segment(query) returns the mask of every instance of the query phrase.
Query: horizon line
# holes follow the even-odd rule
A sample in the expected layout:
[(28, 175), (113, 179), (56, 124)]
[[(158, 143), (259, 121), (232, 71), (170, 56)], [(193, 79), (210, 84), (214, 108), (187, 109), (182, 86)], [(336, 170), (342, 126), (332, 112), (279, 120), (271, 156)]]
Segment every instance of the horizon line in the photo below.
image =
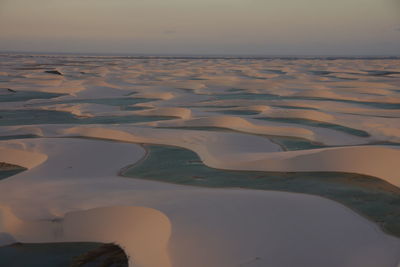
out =
[(4, 50), (0, 50), (0, 55), (5, 54), (40, 56), (76, 56), (99, 57), (121, 57), (144, 58), (300, 58), (348, 58), (371, 59), (400, 59), (400, 55), (386, 54), (376, 54), (370, 55), (356, 54), (352, 55), (348, 54), (314, 54), (316, 55), (308, 54), (284, 54), (280, 55), (276, 54), (275, 55), (267, 54), (230, 54), (198, 53), (136, 53), (114, 52), (67, 52), (51, 51), (47, 52), (39, 51), (26, 51)]

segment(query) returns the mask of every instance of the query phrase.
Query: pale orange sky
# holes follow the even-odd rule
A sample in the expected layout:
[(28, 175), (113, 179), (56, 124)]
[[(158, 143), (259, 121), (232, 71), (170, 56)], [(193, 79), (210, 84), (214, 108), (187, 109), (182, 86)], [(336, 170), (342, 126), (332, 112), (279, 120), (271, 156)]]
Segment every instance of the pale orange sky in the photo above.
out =
[(76, 52), (151, 54), (204, 54), (303, 55), (400, 55), (400, 3), (396, 0), (214, 0), (193, 1), (189, 0), (6, 0), (0, 0), (0, 51)]

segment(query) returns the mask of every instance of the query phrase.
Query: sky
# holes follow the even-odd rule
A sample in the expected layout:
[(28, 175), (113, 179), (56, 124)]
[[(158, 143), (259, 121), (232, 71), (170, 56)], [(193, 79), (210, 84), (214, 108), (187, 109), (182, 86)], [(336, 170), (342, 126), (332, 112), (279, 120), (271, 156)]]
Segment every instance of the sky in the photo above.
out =
[(310, 55), (331, 56), (400, 56), (400, 0), (195, 0), (0, 0), (0, 51), (19, 51), (46, 52), (169, 55), (225, 55), (306, 56)]

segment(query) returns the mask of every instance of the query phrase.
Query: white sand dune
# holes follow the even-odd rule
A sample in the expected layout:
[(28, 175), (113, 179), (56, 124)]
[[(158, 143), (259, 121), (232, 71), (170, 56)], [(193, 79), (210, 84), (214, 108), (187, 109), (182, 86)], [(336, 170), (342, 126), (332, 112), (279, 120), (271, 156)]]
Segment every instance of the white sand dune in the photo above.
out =
[(281, 152), (272, 145), (268, 146), (267, 141), (260, 138), (237, 134), (220, 133), (201, 131), (186, 131), (184, 137), (177, 135), (177, 131), (169, 130), (161, 130), (137, 129), (130, 131), (132, 135), (112, 131), (108, 134), (101, 129), (74, 128), (69, 130), (74, 134), (91, 137), (122, 140), (133, 142), (163, 144), (185, 147), (198, 153), (205, 163), (212, 167), (218, 168), (238, 170), (287, 171), (297, 172), (302, 171), (327, 171), (357, 173), (378, 177), (400, 187), (400, 176), (398, 172), (398, 158), (400, 158), (400, 147), (392, 146), (357, 146)]
[(367, 138), (354, 136), (349, 134), (328, 129), (282, 122), (269, 122), (247, 118), (232, 116), (223, 116), (220, 115), (216, 116), (201, 118), (196, 118), (189, 120), (175, 121), (161, 121), (153, 123), (149, 123), (148, 125), (163, 127), (210, 127), (225, 128), (240, 132), (261, 135), (280, 136), (300, 138), (321, 143), (328, 145), (356, 145), (368, 143), (371, 140)]
[(152, 98), (166, 100), (173, 98), (175, 96), (171, 93), (139, 93), (135, 95), (135, 97), (142, 98)]
[(356, 146), (295, 151), (278, 152), (282, 150), (275, 144), (262, 137), (231, 133), (203, 131), (158, 129), (135, 127), (116, 127), (112, 129), (88, 127), (80, 127), (66, 128), (65, 127), (48, 127), (46, 136), (80, 136), (129, 142), (162, 144), (180, 146), (195, 151), (207, 165), (217, 168), (239, 170), (288, 171), (296, 172), (301, 171), (324, 171), (343, 172), (363, 174), (377, 177), (387, 181), (397, 186), (400, 186), (400, 177), (398, 173), (397, 160), (400, 156), (400, 148), (395, 146)]
[[(282, 59), (256, 60), (235, 58), (229, 59), (197, 59), (49, 56), (15, 57), (0, 54), (0, 98), (0, 150), (0, 161), (23, 166), (28, 170), (0, 181), (0, 245), (18, 242), (58, 242), (81, 241), (115, 242), (121, 245), (130, 257), (130, 266), (161, 267), (305, 266), (310, 267), (392, 267), (400, 264), (400, 242), (398, 238), (385, 234), (378, 226), (338, 203), (315, 196), (269, 191), (233, 189), (208, 189), (121, 177), (116, 175), (121, 169), (142, 159), (146, 152), (138, 143), (178, 146), (196, 152), (207, 166), (220, 169), (286, 172), (346, 172), (375, 176), (400, 188), (398, 160), (400, 156), (400, 97), (398, 60), (339, 59), (335, 60), (311, 59), (286, 60)], [(136, 123), (87, 125), (59, 124), (50, 118), (42, 119), (37, 110), (64, 111), (76, 116), (146, 116), (175, 117), (175, 119)], [(292, 137), (333, 147), (284, 152), (269, 136)], [(295, 123), (297, 118), (356, 129), (369, 133), (367, 138), (339, 128), (325, 128), (315, 124)], [(66, 94), (57, 98), (35, 95), (35, 91)], [(227, 111), (254, 111), (258, 114), (222, 115)], [(286, 118), (290, 121), (259, 120), (263, 117)], [(31, 121), (21, 118), (22, 110), (29, 110)], [(106, 105), (109, 97), (122, 104)], [(57, 70), (63, 75), (47, 74), (45, 70)], [(101, 104), (90, 103), (90, 99), (101, 99)], [(22, 139), (27, 134), (42, 138)], [(206, 130), (183, 129), (182, 127), (198, 127)], [(149, 101), (135, 104), (138, 97)], [(143, 106), (144, 110), (128, 110)]]
[[(4, 147), (0, 147), (0, 162), (4, 162), (15, 165), (27, 168), (28, 169), (34, 168), (42, 163), (47, 160), (47, 155), (41, 153), (29, 151), (30, 150), (23, 150), (19, 149), (7, 148), (7, 146), (2, 146)], [(16, 147), (15, 145), (11, 145), (10, 147)], [(23, 145), (19, 148), (25, 148)]]
[(138, 111), (132, 114), (135, 114), (147, 116), (168, 116), (175, 117), (183, 119), (190, 119), (192, 113), (190, 109), (186, 108), (178, 108), (167, 107), (163, 108), (156, 108), (148, 110)]
[(122, 110), (117, 106), (104, 105), (100, 104), (86, 103), (80, 104), (75, 103), (73, 104), (62, 104), (46, 105), (42, 105), (35, 109), (42, 110), (48, 110), (65, 112), (81, 117), (85, 117), (108, 116), (126, 116), (136, 114), (138, 112), (126, 110)]
[[(147, 266), (156, 267), (163, 266), (167, 267), (171, 265), (167, 249), (168, 241), (171, 234), (171, 226), (167, 217), (160, 212), (151, 208), (137, 207), (120, 207), (97, 208), (93, 209), (67, 213), (61, 220), (51, 220), (24, 221), (19, 219), (11, 212), (9, 208), (0, 208), (0, 214), (2, 218), (0, 222), (0, 230), (8, 233), (10, 236), (7, 243), (22, 242), (28, 243), (63, 242), (85, 242), (89, 241), (94, 242), (110, 243), (117, 242), (129, 255), (129, 264), (133, 266)], [(4, 242), (1, 244), (8, 244)]]
[[(391, 146), (353, 146), (349, 147), (319, 149), (315, 149), (310, 152), (304, 151), (296, 151), (275, 153), (265, 157), (264, 159), (250, 160), (241, 164), (237, 162), (231, 166), (236, 169), (258, 170), (269, 171), (287, 171), (291, 172), (312, 171), (325, 171), (353, 173), (363, 174), (380, 178), (400, 188), (400, 176), (398, 172), (398, 160), (400, 157), (400, 148)], [(249, 159), (252, 157), (249, 154)]]
[(116, 126), (105, 128), (99, 128), (82, 126), (78, 127), (49, 126), (42, 129), (44, 136), (79, 136), (128, 142), (162, 144), (183, 147), (195, 151), (207, 165), (216, 168), (239, 170), (288, 171), (324, 171), (343, 172), (363, 174), (377, 177), (387, 181), (397, 186), (400, 186), (400, 178), (398, 171), (397, 160), (400, 156), (400, 148), (396, 146), (356, 146), (280, 152), (279, 146), (271, 142), (266, 138), (237, 133), (230, 133), (207, 131), (157, 129), (127, 126)]
[(258, 125), (254, 124), (247, 120), (243, 118), (231, 116), (212, 116), (214, 117), (200, 118), (195, 119), (177, 122), (160, 122), (156, 125), (164, 126), (183, 127), (215, 127), (226, 128), (239, 131), (257, 134), (299, 137), (312, 140), (314, 139), (314, 135), (312, 132), (305, 129), (293, 127), (275, 127), (267, 125)]
[[(15, 240), (30, 242), (96, 241), (107, 242), (114, 241), (121, 244), (131, 258), (133, 266), (171, 266), (208, 266), (223, 267), (234, 266), (290, 266), (294, 264), (301, 266), (391, 266), (399, 260), (400, 241), (383, 233), (375, 225), (339, 204), (318, 197), (280, 192), (222, 189), (204, 189), (118, 177), (109, 173), (118, 166), (109, 166), (103, 163), (117, 156), (120, 163), (137, 160), (144, 151), (138, 146), (100, 141), (68, 139), (20, 140), (39, 152), (49, 154), (49, 159), (45, 163), (29, 172), (23, 173), (2, 181), (0, 189), (0, 200), (3, 204), (1, 231), (9, 233)], [(149, 208), (138, 208), (125, 206), (140, 206)], [(68, 169), (76, 170), (68, 175)], [(73, 212), (78, 209), (89, 211)], [(88, 169), (87, 165), (98, 167)], [(97, 207), (110, 207), (91, 210)], [(286, 255), (291, 250), (290, 257)]]
[(346, 114), (357, 114), (366, 116), (377, 117), (392, 117), (396, 118), (400, 117), (400, 109), (386, 109), (378, 108), (370, 106), (368, 107), (353, 103), (344, 103), (328, 101), (306, 100), (297, 99), (295, 100), (288, 100), (270, 101), (269, 103), (272, 105), (277, 105), (293, 107), (308, 108), (321, 110), (325, 112), (341, 113)]

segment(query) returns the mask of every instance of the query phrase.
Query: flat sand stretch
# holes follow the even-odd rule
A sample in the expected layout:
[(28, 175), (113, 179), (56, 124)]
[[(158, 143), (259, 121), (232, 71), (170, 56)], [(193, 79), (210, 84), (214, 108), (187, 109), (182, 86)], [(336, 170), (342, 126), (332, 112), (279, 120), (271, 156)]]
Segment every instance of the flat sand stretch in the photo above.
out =
[[(234, 171), (313, 172), (354, 173), (376, 177), (400, 188), (400, 77), (399, 60), (251, 59), (196, 59), (85, 57), (62, 57), (2, 55), (0, 71), (0, 161), (25, 167), (26, 171), (0, 181), (0, 245), (22, 242), (34, 243), (69, 242), (114, 242), (120, 245), (129, 256), (130, 266), (168, 267), (297, 266), (349, 266), (394, 267), (400, 264), (400, 240), (382, 231), (379, 225), (334, 201), (311, 195), (272, 191), (227, 188), (213, 189), (122, 177), (117, 174), (125, 168), (145, 159), (146, 150), (139, 144), (156, 144), (182, 147), (197, 153), (202, 161), (209, 167)], [(57, 69), (61, 75), (44, 72)]]

